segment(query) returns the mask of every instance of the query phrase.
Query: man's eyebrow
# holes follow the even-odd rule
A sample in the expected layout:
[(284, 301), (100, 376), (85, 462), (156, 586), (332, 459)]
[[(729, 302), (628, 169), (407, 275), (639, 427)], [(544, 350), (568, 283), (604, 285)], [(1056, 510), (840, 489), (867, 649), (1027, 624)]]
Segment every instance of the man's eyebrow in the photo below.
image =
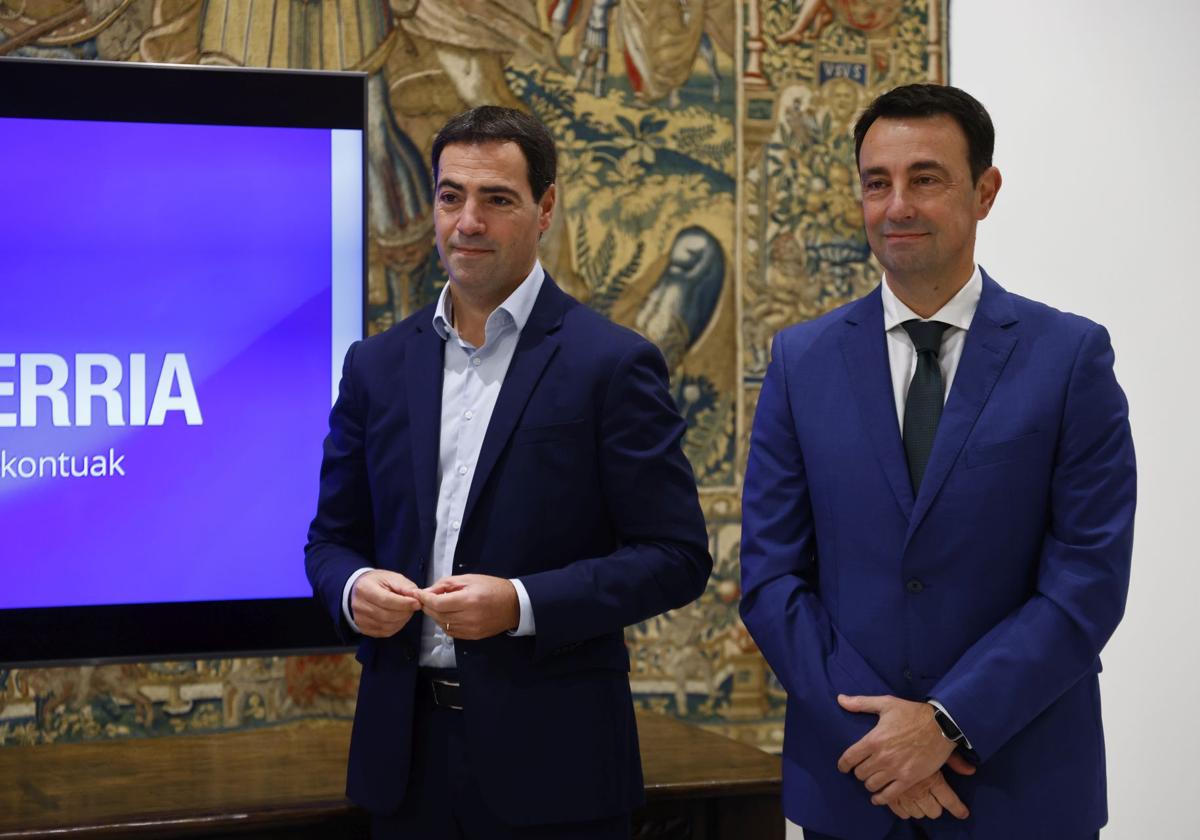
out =
[[(950, 172), (945, 165), (935, 160), (920, 160), (909, 165), (906, 171), (910, 173), (914, 172), (931, 171), (945, 173)], [(887, 176), (889, 173), (886, 167), (877, 166), (864, 169), (860, 176), (860, 180), (864, 180), (869, 177), (880, 176)]]
[(519, 198), (519, 193), (515, 190), (511, 188), (503, 186), (482, 186), (479, 191), (484, 194), (491, 195), (504, 195)]
[(949, 171), (946, 166), (939, 162), (934, 160), (915, 161), (909, 168), (909, 172), (918, 171), (935, 171), (944, 173)]
[[(510, 196), (516, 198), (520, 197), (518, 192), (510, 187), (502, 186), (483, 186), (479, 188), (479, 192), (486, 195), (501, 195)], [(466, 192), (465, 187), (452, 179), (446, 178), (438, 180), (437, 189), (442, 189), (444, 188), (460, 192)]]

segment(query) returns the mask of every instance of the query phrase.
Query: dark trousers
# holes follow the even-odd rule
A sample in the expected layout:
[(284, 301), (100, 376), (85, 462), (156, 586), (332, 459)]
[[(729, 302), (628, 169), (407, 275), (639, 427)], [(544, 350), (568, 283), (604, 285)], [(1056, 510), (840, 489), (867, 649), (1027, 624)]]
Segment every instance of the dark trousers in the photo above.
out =
[[(897, 820), (892, 829), (882, 840), (926, 840), (929, 836), (920, 825), (918, 820)], [(813, 831), (805, 828), (803, 832), (805, 840), (848, 840), (848, 838), (842, 838)]]
[[(932, 836), (922, 825), (922, 820), (911, 819), (909, 820), (897, 820), (891, 831), (882, 840), (926, 840)], [(847, 840), (847, 838), (840, 838), (805, 829), (803, 833), (805, 840)], [(1099, 831), (1093, 835), (1078, 840), (1099, 840)]]
[(630, 815), (592, 822), (533, 826), (515, 826), (505, 823), (490, 810), (481, 793), (464, 733), (463, 712), (436, 705), (423, 669), (414, 716), (414, 742), (409, 784), (401, 811), (395, 817), (373, 817), (372, 840), (569, 840), (630, 840)]

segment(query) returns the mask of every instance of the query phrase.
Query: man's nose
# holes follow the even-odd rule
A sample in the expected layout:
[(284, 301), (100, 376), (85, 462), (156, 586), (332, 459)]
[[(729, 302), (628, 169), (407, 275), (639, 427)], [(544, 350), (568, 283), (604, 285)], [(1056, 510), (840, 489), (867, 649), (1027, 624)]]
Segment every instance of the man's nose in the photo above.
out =
[(463, 207), (458, 219), (457, 230), (464, 235), (477, 235), (484, 232), (485, 227), (479, 203), (471, 197), (464, 201)]
[(915, 216), (915, 209), (908, 190), (904, 185), (898, 185), (893, 188), (887, 206), (887, 218), (892, 221), (903, 221), (911, 219)]

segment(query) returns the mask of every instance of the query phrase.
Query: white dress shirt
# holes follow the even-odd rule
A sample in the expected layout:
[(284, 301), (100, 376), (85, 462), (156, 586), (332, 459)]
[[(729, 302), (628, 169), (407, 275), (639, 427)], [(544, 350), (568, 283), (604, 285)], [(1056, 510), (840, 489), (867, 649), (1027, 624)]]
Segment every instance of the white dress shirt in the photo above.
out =
[[(977, 264), (970, 278), (960, 291), (929, 319), (922, 319), (898, 298), (887, 283), (886, 275), (880, 284), (890, 370), (899, 427), (903, 431), (903, 421), (908, 389), (916, 369), (917, 353), (914, 343), (902, 326), (903, 322), (914, 319), (936, 321), (950, 325), (943, 334), (938, 360), (944, 387), (944, 402), (948, 399), (963, 349), (967, 332), (974, 317), (982, 292), (982, 274)], [(931, 698), (928, 702), (944, 713), (953, 721), (953, 716), (939, 701)], [(964, 737), (966, 748), (972, 748), (969, 739)]]
[[(439, 454), (439, 480), (434, 540), (425, 586), (453, 573), (453, 561), (474, 472), (491, 416), (521, 333), (529, 317), (546, 275), (539, 261), (532, 270), (512, 294), (491, 313), (486, 321), (484, 344), (477, 349), (464, 339), (453, 326), (453, 309), (448, 285), (444, 287), (434, 309), (433, 328), (444, 341)], [(454, 642), (433, 619), (423, 615), (419, 662), (423, 667), (452, 668), (456, 665)], [(520, 607), (520, 623), (512, 635), (532, 635), (536, 629), (530, 599), (520, 579), (512, 579)], [(358, 631), (349, 609), (350, 594), (357, 579), (371, 568), (358, 569), (348, 580), (343, 591), (343, 611), (352, 627)]]
[(908, 388), (915, 372), (917, 357), (915, 346), (902, 325), (907, 320), (930, 320), (949, 324), (950, 328), (943, 333), (939, 358), (939, 362), (944, 388), (944, 401), (949, 396), (968, 330), (978, 305), (982, 291), (982, 276), (977, 265), (969, 280), (958, 293), (929, 319), (922, 319), (897, 297), (884, 278), (881, 282), (882, 302), (891, 377), (899, 426), (902, 430)]

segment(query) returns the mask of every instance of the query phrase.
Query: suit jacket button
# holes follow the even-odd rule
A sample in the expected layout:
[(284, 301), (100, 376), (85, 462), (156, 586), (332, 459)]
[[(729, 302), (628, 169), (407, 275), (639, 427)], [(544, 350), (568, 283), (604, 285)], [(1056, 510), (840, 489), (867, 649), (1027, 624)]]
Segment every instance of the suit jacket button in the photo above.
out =
[(912, 593), (918, 593), (922, 591), (924, 587), (923, 583), (919, 579), (913, 578), (908, 581), (906, 585), (907, 590)]
[(911, 670), (906, 668), (903, 672), (903, 676), (906, 681), (911, 682), (913, 678)]
[(412, 648), (406, 647), (403, 650), (403, 658), (407, 661), (411, 661), (414, 657), (414, 652)]

